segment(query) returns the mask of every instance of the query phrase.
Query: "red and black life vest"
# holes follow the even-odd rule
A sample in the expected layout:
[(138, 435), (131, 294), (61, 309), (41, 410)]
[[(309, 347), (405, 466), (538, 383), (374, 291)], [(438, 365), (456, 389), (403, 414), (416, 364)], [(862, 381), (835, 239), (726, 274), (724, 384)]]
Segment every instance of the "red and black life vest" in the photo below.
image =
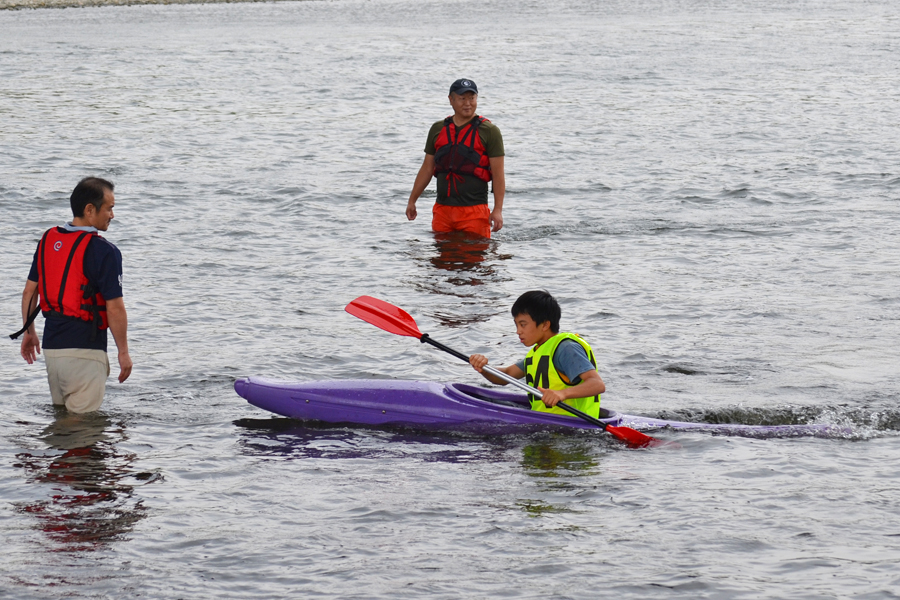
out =
[(444, 126), (435, 140), (435, 162), (434, 175), (445, 174), (448, 184), (448, 193), (455, 191), (457, 182), (462, 181), (464, 175), (472, 175), (486, 182), (492, 181), (492, 174), (490, 168), (490, 161), (478, 131), (481, 124), (489, 121), (483, 117), (476, 115), (469, 123), (458, 129), (454, 123), (451, 115), (444, 120)]
[(84, 274), (84, 254), (92, 237), (100, 237), (96, 232), (78, 231), (69, 231), (55, 226), (45, 233), (38, 248), (38, 290), (40, 297), (40, 307), (45, 318), (51, 316), (93, 322), (96, 329), (108, 329), (105, 299), (93, 286)]

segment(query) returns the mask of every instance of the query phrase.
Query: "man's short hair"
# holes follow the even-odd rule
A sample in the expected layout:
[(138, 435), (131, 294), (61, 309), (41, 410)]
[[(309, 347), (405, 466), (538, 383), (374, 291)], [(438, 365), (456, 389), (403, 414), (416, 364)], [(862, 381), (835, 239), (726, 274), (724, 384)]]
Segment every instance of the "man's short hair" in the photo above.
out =
[(559, 305), (555, 299), (547, 292), (542, 290), (535, 290), (526, 292), (520, 296), (512, 306), (511, 312), (514, 319), (520, 315), (526, 314), (538, 325), (549, 320), (551, 330), (554, 334), (559, 332), (559, 323), (561, 316), (561, 310)]
[(79, 182), (76, 186), (70, 197), (70, 202), (74, 218), (79, 218), (84, 216), (84, 210), (87, 204), (92, 204), (98, 212), (102, 207), (106, 191), (114, 192), (114, 184), (104, 179), (96, 177), (86, 177)]

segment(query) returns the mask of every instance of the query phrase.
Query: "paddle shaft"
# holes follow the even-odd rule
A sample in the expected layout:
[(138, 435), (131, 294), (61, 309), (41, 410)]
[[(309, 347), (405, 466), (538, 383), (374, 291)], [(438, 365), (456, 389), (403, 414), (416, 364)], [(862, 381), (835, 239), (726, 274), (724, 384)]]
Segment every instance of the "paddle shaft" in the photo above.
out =
[[(539, 390), (522, 382), (503, 372), (489, 366), (484, 366), (483, 370), (537, 397), (541, 397), (544, 394)], [(572, 414), (605, 430), (607, 429), (608, 424), (585, 413), (563, 402), (559, 402), (556, 406)], [(469, 357), (432, 339), (428, 334), (422, 334), (420, 341), (429, 344), (458, 358), (468, 363)]]

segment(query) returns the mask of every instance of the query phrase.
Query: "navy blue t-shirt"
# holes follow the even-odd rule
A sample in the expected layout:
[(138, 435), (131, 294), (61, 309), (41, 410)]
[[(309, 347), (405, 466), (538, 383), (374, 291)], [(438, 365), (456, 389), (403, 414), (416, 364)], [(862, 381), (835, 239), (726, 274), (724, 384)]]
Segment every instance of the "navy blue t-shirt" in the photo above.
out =
[[(102, 237), (92, 236), (85, 250), (84, 257), (84, 272), (89, 281), (101, 294), (106, 301), (123, 297), (122, 282), (122, 257), (117, 247)], [(60, 349), (77, 348), (107, 350), (107, 330), (98, 330), (95, 341), (91, 341), (94, 324), (90, 321), (47, 317), (43, 333), (43, 349)], [(37, 261), (39, 253), (36, 249), (28, 279), (37, 283), (38, 279)], [(89, 231), (94, 228), (68, 228)]]

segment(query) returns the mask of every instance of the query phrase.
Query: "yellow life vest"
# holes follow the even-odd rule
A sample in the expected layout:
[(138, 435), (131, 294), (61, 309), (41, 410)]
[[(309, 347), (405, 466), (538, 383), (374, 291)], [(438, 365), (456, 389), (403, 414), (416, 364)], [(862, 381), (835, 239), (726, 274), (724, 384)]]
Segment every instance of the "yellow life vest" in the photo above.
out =
[[(581, 383), (580, 377), (572, 381), (567, 381), (566, 376), (559, 372), (553, 363), (553, 356), (559, 344), (564, 340), (569, 339), (577, 342), (584, 348), (592, 365), (596, 368), (596, 362), (591, 347), (580, 337), (571, 333), (558, 333), (539, 346), (530, 349), (524, 361), (526, 383), (534, 387), (548, 388), (554, 390), (561, 390), (569, 388)], [(590, 397), (567, 399), (565, 403), (595, 418), (599, 418), (600, 394)], [(532, 410), (547, 412), (569, 416), (575, 416), (556, 406), (548, 408), (539, 397), (529, 393)]]

